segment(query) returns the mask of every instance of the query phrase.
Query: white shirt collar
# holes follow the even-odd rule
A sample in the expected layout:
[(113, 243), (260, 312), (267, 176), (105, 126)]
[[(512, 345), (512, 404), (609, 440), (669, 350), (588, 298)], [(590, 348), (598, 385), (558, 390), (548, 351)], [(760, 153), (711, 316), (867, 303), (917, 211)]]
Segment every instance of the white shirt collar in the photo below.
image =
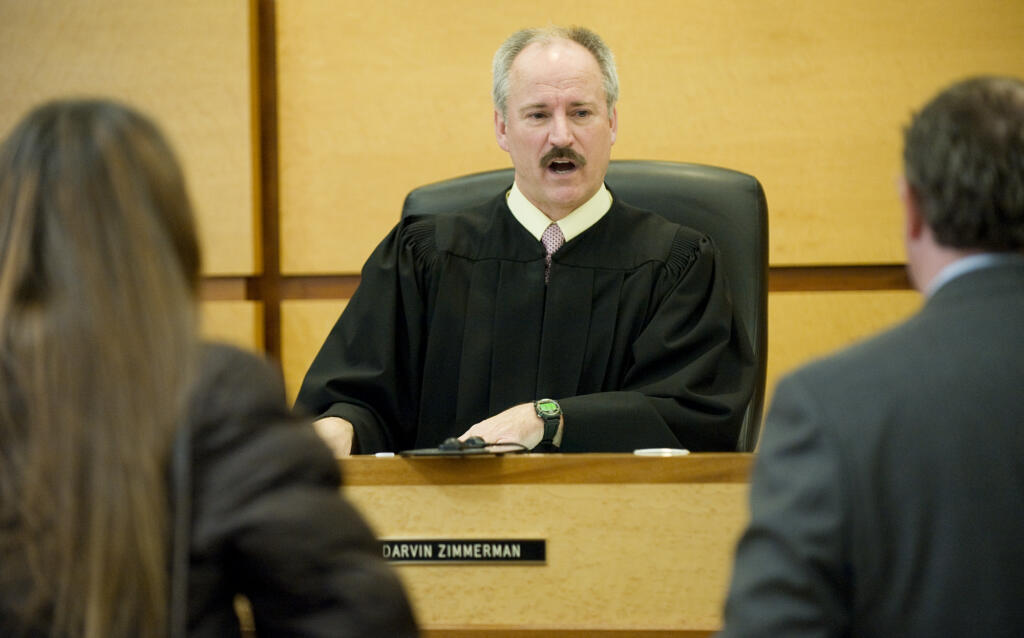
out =
[[(611, 207), (613, 197), (603, 183), (597, 192), (586, 202), (557, 222), (567, 242), (582, 233), (603, 217)], [(515, 183), (506, 195), (508, 206), (513, 215), (529, 233), (540, 241), (543, 231), (553, 222), (526, 198)]]
[(952, 280), (967, 273), (989, 267), (1014, 263), (1024, 263), (1024, 254), (1008, 253), (984, 253), (972, 255), (956, 260), (942, 269), (932, 280), (927, 287), (925, 295), (930, 297), (940, 288)]

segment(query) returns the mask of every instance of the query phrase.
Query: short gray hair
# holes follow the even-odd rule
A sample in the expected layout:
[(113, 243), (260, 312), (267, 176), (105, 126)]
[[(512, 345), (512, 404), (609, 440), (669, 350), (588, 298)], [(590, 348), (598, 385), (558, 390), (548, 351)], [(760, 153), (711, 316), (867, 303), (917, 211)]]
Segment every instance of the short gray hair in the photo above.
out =
[(544, 28), (523, 29), (513, 34), (499, 47), (493, 59), (493, 75), (492, 98), (496, 109), (505, 118), (509, 88), (509, 73), (515, 58), (529, 45), (537, 42), (548, 43), (561, 39), (574, 42), (584, 47), (593, 55), (601, 70), (609, 114), (613, 109), (618, 99), (619, 87), (614, 57), (611, 51), (599, 35), (584, 27), (575, 26), (569, 27), (548, 26)]

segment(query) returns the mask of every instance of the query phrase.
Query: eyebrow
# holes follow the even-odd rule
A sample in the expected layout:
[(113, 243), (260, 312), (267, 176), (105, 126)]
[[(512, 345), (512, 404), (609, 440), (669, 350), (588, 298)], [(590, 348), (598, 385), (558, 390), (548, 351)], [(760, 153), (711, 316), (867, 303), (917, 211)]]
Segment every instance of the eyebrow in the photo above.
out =
[[(549, 104), (545, 102), (536, 103), (525, 105), (516, 111), (520, 114), (522, 114), (535, 109), (546, 109), (550, 108)], [(593, 107), (596, 103), (592, 101), (574, 101), (569, 104), (570, 108), (585, 106), (589, 106)]]

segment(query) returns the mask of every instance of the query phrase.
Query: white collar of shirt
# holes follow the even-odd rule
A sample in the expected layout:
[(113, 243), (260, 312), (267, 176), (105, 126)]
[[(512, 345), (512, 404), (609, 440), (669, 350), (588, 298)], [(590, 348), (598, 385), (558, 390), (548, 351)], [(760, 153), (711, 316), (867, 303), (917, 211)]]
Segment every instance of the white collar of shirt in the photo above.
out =
[(1000, 265), (1018, 263), (1024, 264), (1024, 255), (1013, 253), (980, 253), (982, 254), (971, 255), (957, 260), (943, 268), (932, 280), (929, 284), (925, 294), (930, 297), (940, 288), (952, 280), (967, 273), (986, 268)]
[[(613, 197), (602, 182), (600, 189), (586, 202), (557, 222), (566, 242), (581, 234), (604, 216), (611, 207)], [(539, 241), (545, 229), (553, 222), (526, 198), (515, 183), (506, 195), (508, 207), (515, 218), (525, 229)]]

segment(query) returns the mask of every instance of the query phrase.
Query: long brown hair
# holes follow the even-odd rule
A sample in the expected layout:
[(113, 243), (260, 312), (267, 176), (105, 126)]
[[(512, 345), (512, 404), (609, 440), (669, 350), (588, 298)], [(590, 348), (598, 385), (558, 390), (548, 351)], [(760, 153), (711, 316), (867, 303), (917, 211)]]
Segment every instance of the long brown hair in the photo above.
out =
[(168, 457), (175, 430), (182, 423), (195, 355), (195, 298), (200, 256), (181, 170), (163, 136), (147, 118), (124, 106), (103, 100), (52, 101), (31, 111), (15, 128), (0, 149), (0, 566), (0, 608), (14, 614), (22, 627), (59, 636), (91, 638), (166, 636), (169, 526)]

